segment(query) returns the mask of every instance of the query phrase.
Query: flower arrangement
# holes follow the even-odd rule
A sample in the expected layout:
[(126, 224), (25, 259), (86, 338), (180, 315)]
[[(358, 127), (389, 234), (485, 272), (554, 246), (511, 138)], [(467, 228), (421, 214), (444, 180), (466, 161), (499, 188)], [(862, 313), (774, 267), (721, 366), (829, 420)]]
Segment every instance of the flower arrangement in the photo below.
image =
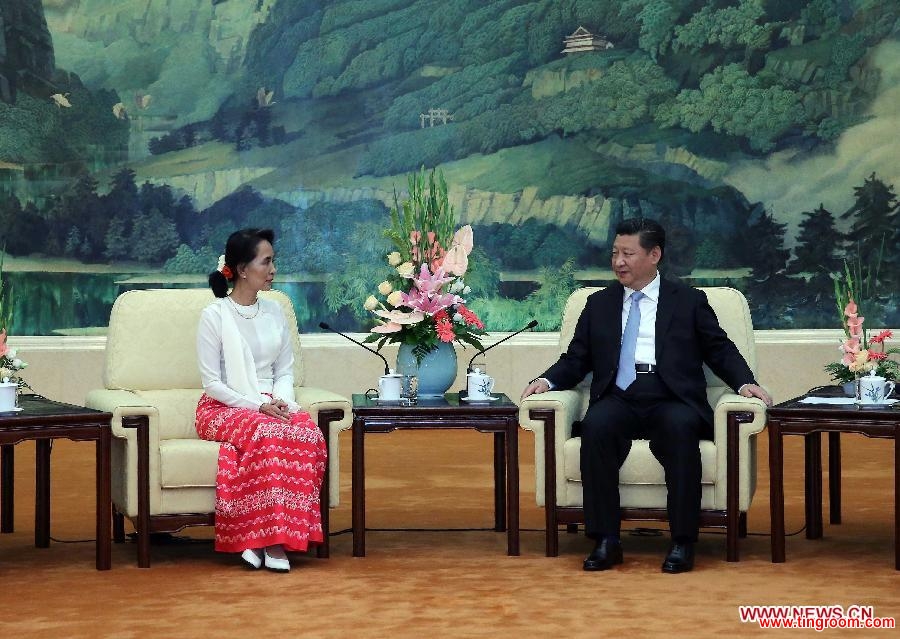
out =
[(433, 171), (427, 177), (424, 168), (420, 173), (409, 175), (409, 197), (401, 205), (395, 191), (395, 204), (391, 211), (391, 227), (384, 232), (396, 249), (387, 255), (387, 263), (392, 269), (386, 279), (378, 285), (378, 295), (369, 295), (363, 306), (377, 317), (377, 322), (364, 342), (376, 342), (379, 350), (388, 342), (412, 345), (417, 362), (441, 343), (459, 342), (481, 349), (480, 337), (485, 335), (483, 323), (475, 313), (467, 307), (464, 297), (471, 291), (463, 279), (469, 268), (469, 256), (473, 247), (472, 226), (466, 225), (454, 231), (455, 221), (448, 199), (446, 182)]
[(19, 375), (20, 371), (27, 367), (27, 363), (18, 358), (16, 350), (8, 347), (7, 340), (7, 333), (4, 328), (0, 333), (0, 381), (5, 383), (10, 382), (16, 383), (19, 389), (26, 388), (30, 388), (26, 382)]
[(853, 381), (864, 374), (874, 371), (878, 375), (886, 379), (896, 381), (900, 378), (900, 364), (888, 357), (893, 354), (900, 353), (900, 348), (886, 348), (885, 342), (892, 337), (892, 330), (883, 330), (873, 337), (869, 337), (866, 329), (863, 325), (865, 318), (859, 314), (860, 309), (855, 300), (854, 287), (854, 279), (845, 264), (845, 282), (835, 279), (835, 295), (842, 324), (846, 337), (840, 345), (839, 349), (842, 354), (841, 361), (827, 364), (824, 369), (830, 375), (832, 380), (842, 384)]

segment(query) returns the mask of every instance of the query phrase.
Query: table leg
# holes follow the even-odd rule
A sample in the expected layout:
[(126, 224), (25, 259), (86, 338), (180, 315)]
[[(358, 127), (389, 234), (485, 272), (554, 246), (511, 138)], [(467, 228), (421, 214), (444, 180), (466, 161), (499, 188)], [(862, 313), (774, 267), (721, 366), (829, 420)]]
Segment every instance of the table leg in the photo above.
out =
[(495, 509), (495, 531), (502, 532), (507, 530), (507, 526), (508, 520), (507, 516), (506, 481), (506, 434), (501, 432), (494, 432), (494, 467)]
[(352, 426), (352, 513), (353, 557), (365, 557), (365, 477), (364, 446), (365, 420), (356, 418)]
[(771, 419), (768, 425), (769, 441), (770, 499), (771, 541), (772, 563), (780, 563), (785, 561), (784, 499), (783, 484), (783, 443), (780, 423)]
[(36, 444), (36, 468), (35, 491), (35, 546), (41, 548), (49, 548), (50, 524), (50, 461), (51, 439), (37, 439)]
[(10, 444), (0, 445), (0, 533), (10, 533), (14, 531), (14, 445)]
[(519, 532), (519, 488), (518, 465), (518, 424), (516, 420), (511, 420), (508, 425), (505, 439), (506, 443), (507, 495), (507, 517), (508, 555), (517, 557), (520, 553)]
[(830, 524), (841, 524), (841, 455), (840, 432), (829, 432), (829, 483), (830, 505)]
[(111, 566), (111, 499), (110, 440), (111, 434), (109, 426), (101, 426), (96, 445), (96, 570), (109, 570)]
[(805, 495), (806, 539), (820, 539), (823, 533), (822, 508), (822, 475), (821, 452), (821, 433), (810, 433), (805, 436), (805, 462), (806, 470)]

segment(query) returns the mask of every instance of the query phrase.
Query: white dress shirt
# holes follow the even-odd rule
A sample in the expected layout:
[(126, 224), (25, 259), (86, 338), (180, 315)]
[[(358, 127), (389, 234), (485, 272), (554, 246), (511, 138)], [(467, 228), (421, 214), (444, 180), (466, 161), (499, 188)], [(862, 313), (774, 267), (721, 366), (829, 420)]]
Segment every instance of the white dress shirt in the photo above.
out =
[[(657, 272), (656, 277), (640, 291), (645, 295), (638, 303), (640, 310), (640, 322), (635, 352), (635, 363), (656, 365), (655, 352), (655, 328), (660, 289), (661, 275)], [(631, 298), (635, 290), (624, 286), (622, 316), (622, 329), (623, 335), (632, 304)]]

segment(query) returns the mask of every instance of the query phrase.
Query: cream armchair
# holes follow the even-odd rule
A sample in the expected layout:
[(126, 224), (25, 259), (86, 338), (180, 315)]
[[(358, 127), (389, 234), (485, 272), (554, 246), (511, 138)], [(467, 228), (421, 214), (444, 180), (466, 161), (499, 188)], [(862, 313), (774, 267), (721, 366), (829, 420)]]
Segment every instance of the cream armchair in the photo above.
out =
[[(201, 310), (215, 299), (209, 289), (162, 289), (125, 292), (115, 301), (109, 321), (103, 389), (89, 392), (85, 406), (113, 413), (111, 454), (114, 539), (124, 541), (124, 517), (129, 517), (137, 530), (139, 567), (149, 567), (149, 538), (153, 532), (174, 532), (193, 525), (214, 524), (215, 485), (219, 444), (199, 439), (194, 426), (196, 404), (203, 393), (196, 355), (196, 334)], [(275, 291), (262, 294), (281, 303), (294, 336), (296, 399), (323, 431), (329, 452), (327, 475), (320, 495), (325, 543), (318, 548), (319, 557), (328, 557), (328, 509), (339, 504), (339, 432), (351, 426), (351, 405), (347, 399), (334, 393), (304, 386), (299, 334), (292, 304), (285, 294)]]
[[(700, 441), (702, 467), (701, 526), (726, 528), (727, 561), (738, 561), (738, 536), (746, 536), (746, 517), (756, 486), (756, 436), (765, 426), (766, 412), (762, 401), (738, 396), (704, 366), (708, 384), (707, 395), (714, 412), (714, 441)], [(583, 498), (580, 468), (580, 437), (572, 437), (572, 424), (586, 413), (589, 396), (590, 375), (574, 389), (531, 395), (521, 402), (519, 418), (521, 426), (535, 434), (536, 501), (538, 506), (544, 506), (546, 519), (546, 556), (558, 555), (558, 527), (564, 523), (571, 529), (583, 521)], [(647, 440), (636, 440), (620, 472), (620, 499), (623, 520), (667, 520), (664, 469), (651, 453)], [(730, 287), (703, 288), (722, 326), (755, 373), (756, 363), (752, 324), (747, 302), (741, 293)], [(583, 288), (573, 293), (567, 301), (560, 332), (559, 353), (567, 349), (588, 296), (599, 288)]]

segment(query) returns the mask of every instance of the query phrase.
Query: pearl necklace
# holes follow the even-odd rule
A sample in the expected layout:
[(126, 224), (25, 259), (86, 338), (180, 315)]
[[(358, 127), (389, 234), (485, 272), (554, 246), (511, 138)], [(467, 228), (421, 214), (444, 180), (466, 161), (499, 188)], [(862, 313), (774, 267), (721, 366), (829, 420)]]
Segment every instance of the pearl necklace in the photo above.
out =
[(230, 295), (228, 298), (235, 311), (241, 318), (248, 319), (254, 319), (258, 315), (260, 307), (259, 306), (259, 299), (257, 299), (252, 306), (254, 306), (255, 310), (252, 315), (245, 315), (241, 312), (240, 307), (232, 298)]

